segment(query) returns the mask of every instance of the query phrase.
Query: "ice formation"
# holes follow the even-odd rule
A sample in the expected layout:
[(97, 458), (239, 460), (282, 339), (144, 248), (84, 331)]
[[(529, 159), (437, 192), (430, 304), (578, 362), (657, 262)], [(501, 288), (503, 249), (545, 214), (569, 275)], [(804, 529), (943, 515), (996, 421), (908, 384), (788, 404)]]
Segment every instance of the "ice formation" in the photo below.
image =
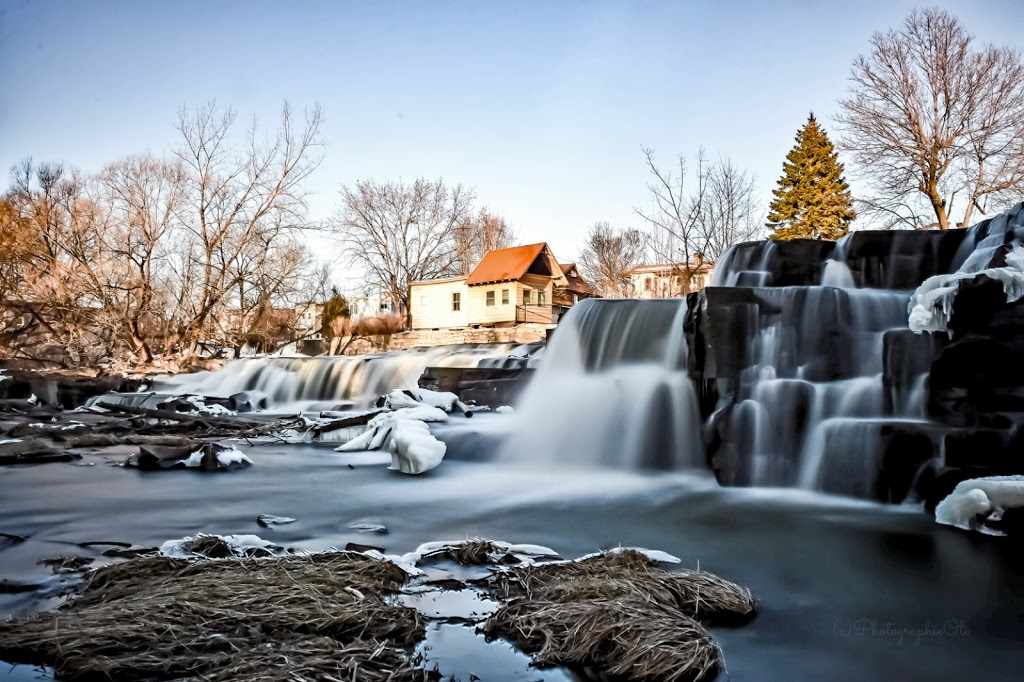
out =
[(1024, 476), (1000, 476), (966, 480), (958, 484), (954, 490), (936, 506), (935, 518), (938, 523), (992, 535), (1005, 535), (1001, 531), (985, 526), (985, 520), (999, 520), (1007, 508), (1024, 507)]
[(374, 417), (367, 423), (365, 431), (337, 448), (338, 452), (351, 452), (382, 449), (386, 446), (391, 455), (390, 469), (409, 474), (420, 474), (437, 467), (446, 455), (447, 446), (431, 434), (426, 423), (448, 421), (448, 412), (455, 410), (459, 402), (456, 394), (420, 389), (391, 392), (377, 403), (384, 411)]
[(1024, 297), (1024, 246), (1014, 245), (1012, 249), (1006, 256), (1006, 266), (1002, 267), (974, 270), (967, 265), (959, 271), (951, 274), (933, 276), (920, 285), (911, 298), (909, 306), (909, 326), (915, 332), (920, 333), (926, 331), (947, 331), (953, 304), (961, 282), (984, 275), (1001, 283), (1009, 304)]

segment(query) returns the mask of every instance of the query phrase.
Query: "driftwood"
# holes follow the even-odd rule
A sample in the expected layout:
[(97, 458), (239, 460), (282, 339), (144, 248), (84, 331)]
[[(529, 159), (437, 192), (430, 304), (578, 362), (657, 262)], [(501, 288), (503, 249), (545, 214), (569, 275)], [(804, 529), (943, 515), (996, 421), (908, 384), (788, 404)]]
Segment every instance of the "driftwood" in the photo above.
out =
[(27, 464), (35, 464), (51, 462), (66, 462), (81, 458), (78, 454), (60, 452), (39, 440), (31, 438), (7, 443), (0, 444), (0, 465)]
[(69, 448), (102, 447), (118, 445), (133, 445), (182, 446), (193, 447), (199, 445), (201, 441), (184, 436), (171, 434), (163, 435), (150, 435), (134, 433), (117, 434), (111, 433), (65, 436), (60, 440)]
[(12, 412), (22, 414), (26, 413), (35, 406), (35, 405), (27, 400), (9, 399), (0, 400), (0, 412)]
[(459, 400), (456, 400), (454, 404), (454, 409), (465, 415), (465, 417), (469, 418), (473, 417), (473, 412), (466, 404)]
[(387, 410), (380, 409), (355, 416), (335, 420), (323, 426), (313, 428), (314, 433), (324, 433), (354, 426), (365, 425), (376, 416)]
[(152, 418), (179, 422), (184, 424), (199, 423), (230, 428), (242, 428), (265, 427), (269, 424), (265, 422), (233, 417), (229, 418), (203, 415), (193, 415), (185, 414), (171, 410), (163, 410), (101, 402), (95, 406), (109, 411), (120, 412), (126, 414), (132, 414)]

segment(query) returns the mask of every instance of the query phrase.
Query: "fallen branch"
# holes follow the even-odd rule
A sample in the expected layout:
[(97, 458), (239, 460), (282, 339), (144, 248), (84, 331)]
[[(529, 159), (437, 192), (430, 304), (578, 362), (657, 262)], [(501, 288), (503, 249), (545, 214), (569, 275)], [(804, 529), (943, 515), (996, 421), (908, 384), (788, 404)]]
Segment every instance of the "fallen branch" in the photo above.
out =
[(239, 418), (230, 418), (201, 415), (192, 415), (169, 410), (163, 410), (101, 402), (95, 406), (106, 410), (143, 416), (151, 418), (188, 423), (201, 423), (212, 426), (231, 427), (266, 427), (267, 422), (258, 421)]

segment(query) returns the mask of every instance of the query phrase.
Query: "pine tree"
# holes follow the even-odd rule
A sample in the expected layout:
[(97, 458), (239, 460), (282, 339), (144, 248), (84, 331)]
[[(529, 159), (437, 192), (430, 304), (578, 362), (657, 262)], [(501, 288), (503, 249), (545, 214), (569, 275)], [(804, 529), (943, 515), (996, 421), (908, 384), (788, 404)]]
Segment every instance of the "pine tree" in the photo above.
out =
[(843, 167), (832, 143), (811, 113), (806, 125), (798, 131), (794, 148), (787, 155), (778, 189), (773, 190), (774, 198), (770, 205), (767, 227), (773, 230), (772, 239), (790, 239), (803, 238), (837, 240), (847, 233), (851, 221), (855, 218), (849, 186), (843, 178)]

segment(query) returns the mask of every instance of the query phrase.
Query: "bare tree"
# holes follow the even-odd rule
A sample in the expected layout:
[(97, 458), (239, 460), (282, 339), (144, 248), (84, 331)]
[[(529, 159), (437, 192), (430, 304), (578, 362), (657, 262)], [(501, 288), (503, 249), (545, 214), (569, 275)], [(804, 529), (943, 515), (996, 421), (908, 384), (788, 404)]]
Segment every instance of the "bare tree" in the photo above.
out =
[[(193, 355), (209, 328), (212, 313), (229, 302), (240, 283), (274, 267), (276, 246), (305, 227), (305, 204), (304, 181), (316, 168), (322, 158), (320, 136), (321, 114), (318, 107), (306, 113), (304, 125), (297, 125), (288, 103), (284, 103), (279, 129), (270, 137), (260, 138), (255, 120), (237, 149), (232, 147), (230, 135), (236, 119), (232, 110), (220, 114), (212, 103), (193, 112), (181, 111), (177, 126), (184, 144), (176, 153), (187, 171), (186, 209), (182, 211), (182, 230), (176, 237), (179, 252), (173, 260), (176, 266), (173, 279), (177, 288), (170, 332), (165, 341), (165, 352), (169, 354), (181, 349), (186, 357)], [(233, 302), (242, 307), (241, 297)]]
[(889, 226), (949, 229), (952, 215), (960, 211), (960, 224), (969, 225), (975, 210), (984, 214), (1018, 198), (1024, 190), (1024, 69), (1019, 51), (1005, 47), (980, 46), (956, 19), (940, 9), (913, 11), (900, 29), (872, 35), (870, 55), (859, 55), (853, 63), (849, 96), (841, 101), (842, 112), (837, 119), (844, 128), (843, 147), (852, 154), (859, 175), (871, 185), (873, 193), (863, 199), (863, 209)]
[(457, 269), (462, 274), (468, 275), (476, 266), (487, 252), (512, 246), (518, 243), (518, 235), (503, 217), (494, 214), (484, 207), (478, 214), (466, 220), (456, 231), (456, 245)]
[[(734, 243), (755, 238), (761, 234), (763, 221), (755, 188), (755, 177), (726, 158), (710, 161), (702, 148), (695, 156), (695, 169), (691, 174), (685, 156), (679, 155), (673, 168), (658, 167), (653, 149), (642, 149), (652, 179), (648, 185), (653, 205), (651, 209), (635, 209), (648, 225), (650, 248), (656, 258), (676, 269), (672, 276), (681, 277), (685, 283), (696, 281), (705, 262), (715, 263), (724, 251)], [(689, 283), (682, 288), (688, 291)]]
[(578, 265), (585, 274), (588, 281), (602, 296), (610, 298), (627, 298), (633, 295), (631, 276), (632, 270), (642, 263), (646, 254), (646, 236), (639, 230), (627, 227), (613, 228), (608, 222), (598, 222), (593, 225), (588, 232), (584, 246), (578, 258)]
[(21, 280), (17, 298), (21, 319), (29, 318), (42, 335), (33, 343), (41, 350), (54, 345), (63, 361), (68, 358), (89, 362), (98, 360), (110, 350), (101, 328), (93, 323), (103, 312), (102, 303), (89, 297), (85, 284), (88, 272), (84, 264), (95, 261), (99, 255), (96, 227), (100, 222), (100, 212), (86, 193), (86, 182), (82, 175), (59, 164), (34, 164), (28, 160), (12, 169), (12, 184), (5, 197), (16, 214), (20, 231), (17, 250)]
[(115, 320), (117, 334), (128, 342), (141, 364), (149, 363), (153, 360), (152, 340), (164, 334), (165, 310), (168, 282), (165, 263), (171, 246), (168, 242), (175, 229), (185, 199), (186, 181), (185, 169), (180, 162), (158, 159), (149, 154), (130, 157), (108, 165), (99, 176), (98, 200), (106, 211), (107, 223), (100, 235), (102, 250), (97, 260), (85, 264), (89, 288), (95, 298), (103, 301), (104, 307)]
[(460, 185), (448, 187), (442, 179), (434, 180), (418, 179), (410, 185), (398, 182), (359, 181), (352, 187), (341, 187), (342, 202), (336, 222), (336, 230), (345, 252), (351, 262), (365, 272), (367, 280), (401, 308), (408, 312), (409, 282), (460, 274), (458, 230), (471, 218), (474, 192)]

